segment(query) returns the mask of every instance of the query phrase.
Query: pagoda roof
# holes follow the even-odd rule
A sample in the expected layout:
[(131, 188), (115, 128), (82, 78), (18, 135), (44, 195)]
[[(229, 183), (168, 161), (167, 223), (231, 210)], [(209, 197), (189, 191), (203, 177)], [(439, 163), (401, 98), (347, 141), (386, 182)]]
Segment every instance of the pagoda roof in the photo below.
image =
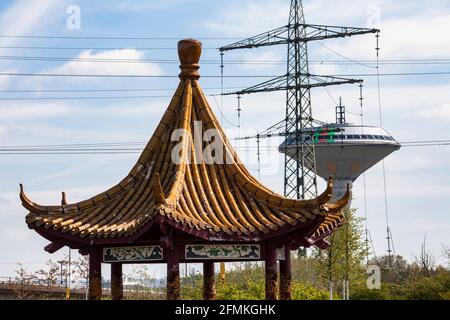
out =
[[(35, 203), (25, 193), (21, 184), (20, 198), (24, 207), (29, 211), (25, 221), (29, 227), (50, 240), (65, 239), (81, 243), (106, 243), (110, 240), (132, 242), (156, 224), (166, 224), (204, 240), (238, 241), (263, 240), (302, 230), (311, 245), (320, 245), (321, 240), (344, 222), (341, 211), (348, 203), (351, 197), (349, 189), (342, 200), (330, 204), (333, 185), (331, 178), (326, 189), (318, 198), (307, 200), (288, 199), (270, 190), (253, 177), (240, 161), (213, 112), (199, 84), (198, 62), (201, 54), (201, 42), (189, 39), (179, 42), (178, 48), (181, 64), (180, 83), (167, 109), (154, 133), (131, 172), (118, 184), (106, 191), (84, 201), (67, 204), (64, 195), (61, 205), (47, 206)], [(199, 128), (203, 132), (216, 132), (214, 142), (224, 145), (223, 157), (219, 157), (223, 162), (210, 160), (218, 153), (198, 152), (195, 142), (195, 134)], [(182, 132), (178, 138), (173, 139), (173, 132)], [(174, 149), (178, 157), (181, 161), (173, 161)], [(202, 150), (208, 146), (208, 141), (202, 141)]]

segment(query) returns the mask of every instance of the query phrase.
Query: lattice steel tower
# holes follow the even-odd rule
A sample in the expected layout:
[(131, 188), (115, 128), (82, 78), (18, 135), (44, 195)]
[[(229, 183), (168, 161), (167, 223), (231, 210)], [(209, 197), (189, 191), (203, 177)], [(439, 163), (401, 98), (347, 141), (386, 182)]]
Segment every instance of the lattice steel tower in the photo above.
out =
[[(310, 83), (309, 78), (308, 43), (304, 41), (289, 41), (288, 48), (287, 64), (288, 64), (287, 76), (288, 87), (294, 87), (287, 90), (286, 111), (286, 124), (285, 128), (286, 132), (296, 132), (299, 134), (294, 135), (294, 142), (296, 146), (302, 146), (296, 148), (296, 157), (285, 156), (284, 190), (285, 196), (305, 199), (317, 196), (317, 189), (315, 155), (313, 139), (304, 139), (303, 134), (304, 132), (313, 128), (313, 124), (310, 89), (308, 87)], [(288, 38), (292, 40), (306, 38), (306, 30), (303, 6), (301, 1), (293, 0), (291, 4), (289, 20)], [(306, 87), (300, 87), (300, 84), (306, 84)], [(294, 158), (301, 159), (299, 162)]]
[(286, 117), (284, 121), (284, 128), (286, 136), (292, 134), (293, 143), (296, 147), (296, 157), (285, 156), (284, 190), (285, 196), (301, 199), (317, 197), (317, 188), (314, 144), (311, 135), (313, 124), (310, 89), (316, 87), (356, 83), (361, 83), (362, 80), (349, 79), (329, 76), (314, 75), (309, 73), (308, 52), (308, 42), (371, 33), (379, 33), (377, 29), (316, 25), (306, 24), (302, 0), (291, 0), (289, 23), (284, 26), (232, 44), (219, 48), (222, 56), (225, 51), (287, 44), (288, 48), (287, 59), (287, 74), (238, 92), (226, 93), (225, 95), (234, 94), (241, 95), (260, 92), (287, 91), (286, 104)]

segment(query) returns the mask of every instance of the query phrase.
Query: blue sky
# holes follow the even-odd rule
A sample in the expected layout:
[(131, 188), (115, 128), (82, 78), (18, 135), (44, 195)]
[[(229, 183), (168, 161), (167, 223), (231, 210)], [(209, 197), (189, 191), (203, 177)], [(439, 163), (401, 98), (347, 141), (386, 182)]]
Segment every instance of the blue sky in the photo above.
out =
[[(159, 37), (176, 38), (169, 40), (109, 40), (41, 39), (0, 37), (0, 56), (172, 60), (177, 59), (176, 40), (187, 37), (231, 39), (204, 39), (202, 75), (219, 75), (218, 53), (214, 48), (227, 44), (237, 38), (249, 36), (286, 24), (289, 6), (289, 0), (241, 1), (170, 0), (134, 1), (17, 0), (0, 2), (0, 29), (2, 35), (51, 35), (75, 37), (113, 36), (118, 37)], [(133, 165), (139, 155), (66, 155), (50, 156), (0, 155), (0, 276), (13, 276), (17, 261), (23, 263), (30, 270), (40, 268), (49, 258), (57, 259), (65, 252), (49, 255), (42, 250), (48, 242), (26, 228), (24, 220), (25, 212), (18, 198), (18, 184), (24, 183), (27, 191), (35, 201), (46, 204), (59, 203), (61, 190), (67, 192), (69, 201), (82, 200), (106, 189), (121, 180)], [(169, 97), (144, 99), (0, 101), (0, 146), (110, 142), (147, 141), (168, 104)], [(404, 148), (386, 160), (389, 211), (396, 252), (410, 259), (419, 254), (420, 245), (427, 234), (427, 245), (439, 260), (442, 244), (450, 244), (450, 151), (449, 147)], [(414, 0), (358, 2), (346, 0), (305, 0), (307, 23), (365, 26), (375, 20), (382, 30), (380, 59), (445, 59), (450, 57), (450, 0), (418, 1)], [(384, 128), (400, 141), (450, 139), (450, 75), (414, 77), (383, 77), (381, 85)], [(130, 89), (143, 88), (170, 89), (165, 91), (133, 93), (28, 93), (26, 97), (60, 97), (110, 95), (154, 95), (171, 96), (177, 85), (177, 78), (137, 79), (120, 78), (94, 79), (12, 77), (0, 76), (0, 90), (97, 89)], [(179, 65), (163, 63), (134, 64), (63, 61), (25, 61), (0, 59), (0, 72), (131, 74), (177, 75)], [(284, 94), (276, 93), (244, 96), (241, 134), (251, 134), (266, 128), (284, 117)], [(314, 62), (343, 60), (332, 51), (353, 59), (375, 59), (375, 38), (371, 35), (341, 40), (334, 40), (310, 45), (310, 60)], [(382, 255), (386, 250), (382, 169), (379, 164), (367, 173), (368, 221), (377, 254)], [(334, 120), (334, 100), (341, 96), (349, 111), (359, 113), (358, 100), (359, 94), (357, 86), (346, 86), (314, 91), (312, 95), (314, 117), (326, 121)], [(282, 192), (282, 157), (275, 152), (264, 155), (261, 179), (267, 185)], [(285, 47), (227, 53), (224, 61), (238, 60), (259, 61), (286, 59)], [(285, 73), (285, 65), (225, 65), (225, 75), (280, 75)], [(369, 78), (365, 83), (365, 122), (374, 125), (379, 124), (376, 78)], [(210, 96), (210, 102), (232, 136), (236, 136), (236, 98), (225, 98), (222, 118), (214, 98)], [(373, 73), (374, 69), (361, 66), (339, 66), (315, 63), (311, 72), (326, 74)], [(450, 65), (384, 65), (381, 72), (409, 72), (450, 71)], [(69, 16), (66, 11), (71, 4), (81, 8), (81, 29), (68, 30), (66, 23)], [(353, 206), (363, 215), (362, 182), (355, 182)], [(217, 93), (221, 83), (218, 78), (202, 78), (201, 83), (208, 94)], [(82, 50), (5, 49), (9, 46), (46, 46), (86, 48)], [(227, 79), (224, 87), (243, 87), (258, 83), (260, 79)], [(246, 154), (240, 149), (241, 156), (256, 176), (255, 151)], [(1, 97), (17, 97), (25, 95), (1, 92)], [(139, 50), (134, 48), (170, 48), (166, 50)], [(349, 114), (349, 121), (358, 122), (359, 118)], [(119, 49), (103, 50), (87, 50), (98, 47)], [(159, 275), (164, 268), (158, 267), (154, 272)]]

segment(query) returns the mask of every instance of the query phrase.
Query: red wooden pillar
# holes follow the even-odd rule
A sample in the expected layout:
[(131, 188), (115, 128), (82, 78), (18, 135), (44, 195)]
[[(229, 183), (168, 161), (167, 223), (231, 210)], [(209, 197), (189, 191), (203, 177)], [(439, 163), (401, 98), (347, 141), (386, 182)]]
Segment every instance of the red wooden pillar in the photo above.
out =
[(166, 250), (167, 258), (167, 300), (180, 300), (180, 281), (179, 266), (179, 262), (178, 253), (173, 249), (171, 250)]
[(266, 300), (277, 300), (277, 266), (276, 247), (270, 243), (266, 243), (265, 260), (265, 290)]
[(284, 252), (285, 258), (284, 260), (280, 260), (280, 299), (283, 300), (290, 300), (292, 299), (291, 290), (291, 277), (292, 279), (291, 270), (291, 254), (290, 250), (288, 246), (285, 246)]
[(203, 263), (203, 296), (204, 300), (212, 300), (216, 299), (215, 284), (215, 279), (214, 262), (210, 261), (208, 261)]
[(122, 300), (123, 298), (123, 286), (122, 267), (122, 263), (111, 263), (111, 292), (112, 300)]
[(101, 271), (101, 264), (102, 260), (101, 253), (101, 249), (96, 247), (91, 248), (89, 255), (89, 283), (88, 300), (101, 300), (102, 296)]

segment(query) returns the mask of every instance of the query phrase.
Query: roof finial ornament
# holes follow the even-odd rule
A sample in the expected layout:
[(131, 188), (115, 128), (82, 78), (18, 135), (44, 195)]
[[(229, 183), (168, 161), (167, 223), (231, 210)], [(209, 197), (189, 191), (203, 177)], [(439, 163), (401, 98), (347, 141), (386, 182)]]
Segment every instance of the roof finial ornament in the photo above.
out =
[(68, 204), (66, 194), (65, 192), (62, 192), (62, 196), (61, 205), (63, 206)]
[(200, 41), (193, 39), (185, 39), (178, 42), (178, 51), (179, 59), (181, 64), (180, 67), (181, 71), (180, 76), (179, 74), (180, 79), (188, 79), (197, 80), (201, 77), (198, 71), (200, 67), (199, 62), (202, 50), (202, 44)]

